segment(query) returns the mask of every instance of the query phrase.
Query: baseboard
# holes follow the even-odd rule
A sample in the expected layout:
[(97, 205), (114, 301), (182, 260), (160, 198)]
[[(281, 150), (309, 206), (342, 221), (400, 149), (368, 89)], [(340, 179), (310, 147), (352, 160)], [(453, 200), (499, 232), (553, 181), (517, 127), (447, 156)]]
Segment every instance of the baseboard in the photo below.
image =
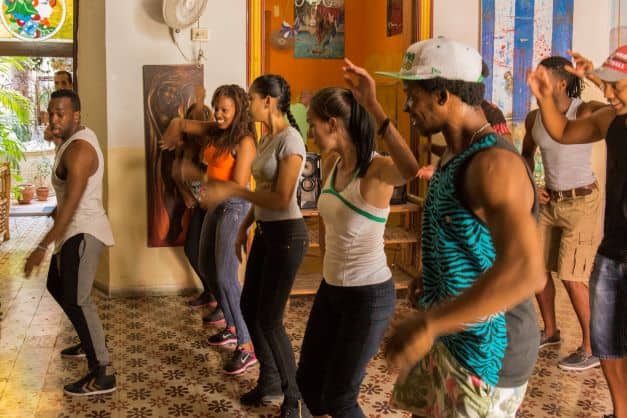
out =
[(202, 290), (202, 289), (195, 287), (187, 287), (183, 288), (174, 286), (150, 287), (118, 288), (114, 288), (112, 289), (97, 282), (94, 283), (94, 288), (107, 297), (112, 298), (138, 297), (149, 296), (185, 296), (195, 294)]

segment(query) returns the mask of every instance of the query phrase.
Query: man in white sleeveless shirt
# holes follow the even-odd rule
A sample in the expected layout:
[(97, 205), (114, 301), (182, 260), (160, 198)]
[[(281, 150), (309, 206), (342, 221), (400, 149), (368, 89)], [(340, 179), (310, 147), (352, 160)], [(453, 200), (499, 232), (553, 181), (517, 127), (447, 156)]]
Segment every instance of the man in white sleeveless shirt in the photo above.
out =
[(54, 243), (55, 247), (48, 273), (47, 288), (71, 321), (80, 339), (80, 343), (62, 350), (61, 356), (65, 358), (88, 358), (89, 372), (85, 377), (74, 383), (65, 386), (64, 391), (67, 395), (84, 396), (113, 392), (116, 388), (116, 377), (110, 365), (103, 328), (95, 306), (90, 297), (98, 262), (103, 248), (114, 244), (111, 228), (102, 203), (102, 181), (104, 170), (104, 160), (95, 132), (81, 125), (80, 101), (77, 94), (69, 90), (60, 90), (53, 93), (48, 107), (50, 128), (53, 135), (62, 139), (56, 153), (52, 176), (52, 183), (57, 196), (58, 205), (54, 215), (54, 224), (27, 259), (24, 269), (26, 276), (30, 275), (34, 268), (40, 265), (50, 244)]
[[(591, 165), (592, 144), (576, 145), (562, 145), (549, 136), (542, 122), (540, 112), (533, 110), (528, 114), (525, 122), (526, 132), (523, 142), (523, 155), (533, 171), (536, 148), (540, 147), (545, 173), (545, 187), (539, 187), (539, 198), (541, 205), (539, 220), (540, 235), (544, 245), (545, 260), (548, 279), (545, 289), (536, 296), (545, 327), (542, 332), (540, 348), (561, 343), (560, 332), (556, 325), (555, 302), (555, 286), (552, 278), (562, 279), (580, 324), (582, 332), (582, 345), (569, 355), (559, 361), (558, 366), (563, 370), (580, 371), (599, 366), (599, 359), (591, 355), (590, 330), (590, 312), (588, 282), (590, 276), (597, 247), (600, 241), (600, 222), (602, 199)], [(568, 119), (584, 118), (605, 104), (598, 102), (583, 102), (580, 98), (583, 81), (564, 69), (571, 64), (566, 58), (555, 56), (542, 60), (539, 65), (546, 67), (554, 85), (555, 101)]]

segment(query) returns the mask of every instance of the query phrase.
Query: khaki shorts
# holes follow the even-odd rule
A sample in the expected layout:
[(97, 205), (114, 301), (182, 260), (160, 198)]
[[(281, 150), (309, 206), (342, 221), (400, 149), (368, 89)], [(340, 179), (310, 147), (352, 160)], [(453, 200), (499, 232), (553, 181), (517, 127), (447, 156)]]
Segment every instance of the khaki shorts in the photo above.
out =
[(544, 258), (547, 271), (552, 273), (552, 277), (567, 281), (587, 282), (591, 273), (597, 248), (601, 237), (600, 221), (602, 205), (602, 195), (597, 187), (590, 195), (566, 199), (559, 201), (552, 200), (545, 205), (541, 205), (539, 219), (539, 229), (541, 241), (544, 247)]

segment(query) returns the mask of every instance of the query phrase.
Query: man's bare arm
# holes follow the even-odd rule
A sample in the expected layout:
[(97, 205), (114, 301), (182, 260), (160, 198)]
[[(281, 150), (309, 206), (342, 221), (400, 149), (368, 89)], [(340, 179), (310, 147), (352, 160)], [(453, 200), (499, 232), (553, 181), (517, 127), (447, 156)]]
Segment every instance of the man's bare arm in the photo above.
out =
[(541, 252), (536, 223), (532, 211), (534, 196), (532, 185), (522, 161), (510, 151), (493, 149), (477, 155), (469, 165), (464, 186), (471, 207), (479, 217), (483, 219), (490, 231), (496, 252), (496, 259), (492, 267), (470, 288), (458, 297), (439, 305), (426, 314), (434, 335), (447, 334), (464, 328), (465, 324), (471, 323), (487, 316), (510, 308), (525, 300), (544, 287), (546, 279), (543, 269)]
[(98, 167), (98, 161), (96, 151), (88, 142), (81, 140), (76, 140), (69, 145), (62, 158), (61, 164), (66, 173), (66, 193), (63, 205), (57, 208), (54, 225), (42, 240), (39, 245), (46, 246), (60, 238), (67, 228), (77, 208), (85, 190), (89, 177), (95, 173)]
[(532, 131), (534, 122), (537, 114), (537, 110), (533, 110), (527, 114), (525, 121), (525, 135), (523, 139), (522, 148), (522, 155), (530, 169), (533, 172), (535, 168), (535, 161), (534, 159), (537, 148), (537, 145), (534, 140), (532, 136)]

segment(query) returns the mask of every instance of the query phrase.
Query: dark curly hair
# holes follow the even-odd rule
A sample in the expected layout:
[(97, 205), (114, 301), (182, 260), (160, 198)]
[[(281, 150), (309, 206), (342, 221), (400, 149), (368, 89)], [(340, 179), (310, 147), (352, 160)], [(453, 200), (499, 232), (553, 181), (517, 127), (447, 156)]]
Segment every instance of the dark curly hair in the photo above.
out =
[(469, 82), (458, 80), (451, 80), (437, 77), (432, 79), (409, 81), (409, 85), (417, 85), (428, 93), (436, 93), (442, 98), (446, 97), (446, 91), (460, 98), (465, 103), (472, 106), (476, 106), (480, 105), (484, 98), (485, 90), (485, 85), (481, 82)]
[(310, 105), (310, 110), (320, 119), (326, 121), (333, 117), (342, 120), (356, 149), (358, 176), (363, 177), (366, 173), (371, 161), (375, 146), (374, 124), (369, 114), (355, 99), (351, 91), (345, 88), (333, 87), (328, 87), (317, 92), (311, 100)]
[(580, 78), (570, 72), (566, 71), (565, 67), (573, 64), (569, 60), (561, 56), (551, 56), (542, 60), (539, 64), (550, 70), (562, 80), (566, 81), (566, 92), (569, 98), (579, 98), (583, 89), (584, 83)]
[(282, 76), (274, 74), (267, 74), (259, 77), (254, 80), (250, 88), (251, 91), (258, 93), (262, 96), (267, 97), (269, 96), (278, 99), (278, 108), (280, 112), (286, 115), (290, 125), (300, 132), (300, 129), (295, 119), (290, 110), (291, 96), (291, 90), (289, 84)]
[(211, 144), (216, 148), (218, 155), (232, 151), (235, 146), (246, 136), (250, 136), (256, 140), (256, 132), (255, 125), (249, 110), (250, 104), (247, 92), (241, 87), (232, 83), (231, 85), (223, 85), (216, 88), (211, 101), (212, 106), (215, 110), (220, 97), (227, 97), (234, 101), (235, 107), (235, 114), (229, 127), (216, 137), (212, 138)]

